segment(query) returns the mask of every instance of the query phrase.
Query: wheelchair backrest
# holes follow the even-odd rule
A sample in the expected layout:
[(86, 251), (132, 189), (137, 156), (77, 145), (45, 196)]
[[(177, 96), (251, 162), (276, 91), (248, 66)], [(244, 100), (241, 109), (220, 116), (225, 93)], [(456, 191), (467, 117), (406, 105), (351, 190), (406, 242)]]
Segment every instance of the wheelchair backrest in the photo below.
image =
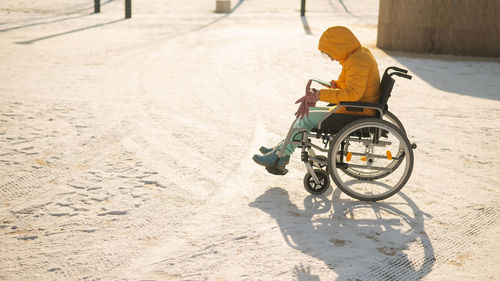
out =
[(405, 74), (409, 71), (407, 70), (392, 66), (387, 68), (384, 72), (379, 88), (380, 98), (380, 103), (383, 107), (386, 112), (388, 109), (388, 100), (392, 91), (395, 81), (391, 76), (396, 75), (408, 79), (412, 79), (412, 76)]
[[(312, 132), (316, 132), (318, 137), (322, 134), (335, 134), (345, 125), (361, 118), (366, 118), (366, 115), (348, 114), (344, 114), (332, 112), (320, 121), (317, 128), (313, 128)], [(387, 68), (384, 72), (379, 88), (380, 96), (379, 104), (381, 105), (384, 113), (389, 109), (387, 103), (394, 85), (395, 81), (391, 76), (396, 75), (408, 79), (412, 79), (412, 76), (405, 74), (409, 71), (392, 66)], [(364, 103), (359, 103), (359, 105), (366, 107), (374, 104)], [(377, 110), (377, 117), (382, 118), (380, 111)], [(345, 102), (340, 102), (341, 106), (343, 104), (349, 107)]]

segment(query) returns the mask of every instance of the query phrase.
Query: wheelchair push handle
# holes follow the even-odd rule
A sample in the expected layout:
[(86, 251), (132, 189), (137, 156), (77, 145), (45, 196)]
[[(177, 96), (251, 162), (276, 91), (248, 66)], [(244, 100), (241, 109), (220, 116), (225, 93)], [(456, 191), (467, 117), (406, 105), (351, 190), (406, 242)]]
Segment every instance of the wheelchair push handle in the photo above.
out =
[[(390, 77), (394, 75), (407, 79), (412, 79), (412, 76), (407, 74), (408, 72), (408, 70), (393, 66), (387, 68), (384, 73), (384, 76), (387, 75)], [(389, 71), (393, 71), (393, 72), (389, 74)]]
[(391, 73), (390, 76), (395, 75), (411, 80), (412, 78), (412, 76), (410, 75), (405, 74), (398, 72), (393, 72), (395, 73)]
[(403, 72), (401, 73), (407, 74), (408, 70), (407, 70), (393, 66), (392, 67), (388, 67), (386, 70), (387, 73), (389, 70), (393, 70), (399, 72)]

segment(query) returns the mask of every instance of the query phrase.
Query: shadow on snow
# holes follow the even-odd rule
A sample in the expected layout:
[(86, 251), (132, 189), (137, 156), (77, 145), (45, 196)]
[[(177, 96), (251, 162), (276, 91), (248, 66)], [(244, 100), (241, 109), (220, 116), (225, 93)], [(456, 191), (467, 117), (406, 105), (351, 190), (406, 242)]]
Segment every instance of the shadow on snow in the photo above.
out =
[[(284, 239), (289, 246), (316, 259), (320, 259), (339, 276), (337, 280), (354, 280), (358, 278), (362, 280), (419, 280), (430, 272), (435, 262), (434, 251), (431, 242), (424, 229), (424, 214), (413, 201), (401, 192), (397, 195), (403, 199), (405, 203), (366, 202), (340, 198), (341, 191), (336, 189), (331, 198), (324, 196), (309, 196), (304, 199), (304, 210), (291, 203), (287, 190), (276, 187), (268, 190), (248, 205), (258, 208), (267, 213), (276, 220)], [(310, 266), (301, 264), (296, 266), (293, 270), (297, 280), (320, 280), (318, 276), (311, 273)], [(409, 257), (402, 251), (407, 249), (411, 246), (421, 248), (417, 253), (424, 253), (418, 257)], [(314, 215), (330, 213), (328, 218)], [(372, 263), (366, 264), (367, 256), (371, 257)]]
[[(5, 32), (20, 29), (36, 26), (54, 23), (65, 21), (78, 18), (89, 16), (94, 14), (94, 12), (91, 13), (72, 17), (68, 17), (52, 20), (48, 20), (31, 23), (8, 28), (0, 29), (0, 32)], [(61, 14), (52, 15), (47, 17), (42, 18), (38, 18), (35, 20), (51, 19), (57, 17), (63, 16), (67, 16), (87, 11), (91, 9), (90, 7), (89, 7)], [(101, 4), (101, 6), (108, 4), (115, 0), (109, 0)], [(29, 21), (34, 20), (30, 18), (29, 20), (22, 20), (25, 21)], [(1, 25), (2, 25), (7, 23), (1, 23)]]
[(403, 65), (411, 72), (419, 77), (433, 87), (440, 90), (452, 93), (500, 101), (500, 93), (498, 90), (500, 87), (500, 80), (496, 78), (500, 76), (500, 58), (494, 58), (463, 57), (459, 56), (423, 54), (417, 54), (382, 50), (388, 55)]

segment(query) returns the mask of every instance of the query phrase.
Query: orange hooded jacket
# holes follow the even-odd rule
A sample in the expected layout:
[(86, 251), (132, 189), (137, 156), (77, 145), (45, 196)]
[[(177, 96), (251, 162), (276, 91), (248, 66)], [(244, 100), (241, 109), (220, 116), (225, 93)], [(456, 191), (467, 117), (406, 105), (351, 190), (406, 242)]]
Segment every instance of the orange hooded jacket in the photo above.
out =
[[(337, 104), (342, 101), (379, 103), (379, 90), (380, 78), (377, 63), (370, 51), (366, 48), (361, 46), (360, 43), (350, 30), (345, 27), (339, 26), (328, 28), (323, 34), (319, 41), (318, 49), (327, 54), (332, 58), (340, 62), (342, 69), (337, 81), (337, 88), (329, 88), (320, 90), (319, 100), (331, 103)], [(362, 112), (347, 112), (344, 107), (336, 111), (336, 113), (352, 114), (371, 115), (375, 114), (375, 110), (366, 109)]]

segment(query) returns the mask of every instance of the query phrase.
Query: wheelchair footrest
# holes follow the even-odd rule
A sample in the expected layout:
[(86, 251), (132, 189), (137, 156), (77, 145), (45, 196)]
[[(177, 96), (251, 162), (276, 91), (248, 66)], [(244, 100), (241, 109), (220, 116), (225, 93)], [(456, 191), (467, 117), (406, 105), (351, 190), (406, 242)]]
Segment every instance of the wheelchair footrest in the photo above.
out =
[(270, 173), (274, 175), (284, 175), (288, 173), (288, 169), (282, 168), (281, 169), (276, 167), (266, 167), (266, 170)]

